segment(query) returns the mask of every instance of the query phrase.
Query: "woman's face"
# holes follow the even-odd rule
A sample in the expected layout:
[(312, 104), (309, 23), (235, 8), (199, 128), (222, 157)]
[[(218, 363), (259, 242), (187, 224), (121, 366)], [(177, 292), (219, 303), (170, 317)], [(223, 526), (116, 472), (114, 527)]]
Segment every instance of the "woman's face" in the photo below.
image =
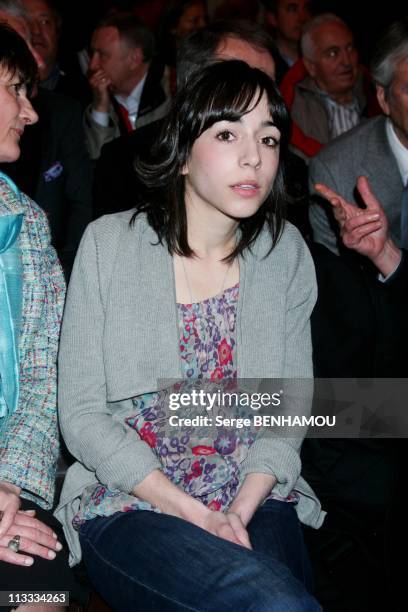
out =
[(20, 152), (19, 142), (26, 126), (34, 123), (39, 119), (27, 97), (26, 89), (18, 75), (11, 77), (9, 72), (0, 67), (0, 162), (12, 162), (19, 158)]
[(185, 176), (185, 198), (187, 210), (192, 211), (212, 213), (237, 220), (249, 217), (256, 213), (270, 192), (278, 169), (280, 132), (274, 124), (268, 108), (267, 99), (264, 94), (257, 106), (237, 121), (221, 121), (214, 124), (200, 135), (194, 143), (190, 156), (182, 172)]

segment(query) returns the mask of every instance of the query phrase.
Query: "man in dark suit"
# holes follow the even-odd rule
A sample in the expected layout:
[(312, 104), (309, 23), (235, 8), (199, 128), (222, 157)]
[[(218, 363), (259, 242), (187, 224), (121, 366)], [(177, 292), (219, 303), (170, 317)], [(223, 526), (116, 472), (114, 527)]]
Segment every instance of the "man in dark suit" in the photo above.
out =
[[(68, 280), (81, 235), (91, 218), (91, 169), (89, 157), (86, 150), (82, 121), (82, 110), (78, 102), (39, 88), (38, 95), (31, 101), (40, 119), (31, 130), (27, 130), (20, 141), (21, 155), (17, 162), (7, 165), (6, 171), (27, 195), (35, 199), (47, 214), (50, 225), (53, 245), (57, 251)], [(29, 44), (40, 70), (44, 69), (44, 62), (38, 53), (31, 45), (27, 16), (23, 6), (19, 0), (0, 0), (0, 19), (18, 31)]]
[[(381, 202), (386, 212), (391, 234), (398, 245), (401, 238), (401, 205), (404, 187), (408, 178), (408, 97), (405, 93), (408, 87), (408, 19), (403, 19), (393, 26), (378, 46), (372, 62), (371, 71), (376, 84), (378, 101), (384, 114), (363, 123), (353, 130), (330, 143), (310, 163), (310, 183), (312, 187), (317, 183), (325, 184), (358, 206), (362, 203), (355, 186), (359, 176), (368, 176), (373, 191)], [(342, 248), (338, 230), (329, 207), (317, 199), (315, 203), (310, 209), (310, 219), (313, 230), (314, 240), (324, 245), (334, 253), (338, 254)]]
[(54, 0), (22, 0), (27, 16), (31, 34), (31, 40), (33, 47), (43, 60), (43, 66), (39, 69), (40, 87), (63, 94), (78, 100), (84, 108), (91, 102), (91, 92), (86, 79), (82, 74), (78, 63), (71, 62), (68, 68), (66, 62), (61, 66), (59, 58), (59, 43), (62, 25), (62, 19)]
[[(314, 197), (310, 218), (316, 243), (312, 248), (318, 280), (319, 298), (312, 316), (312, 333), (316, 376), (359, 378), (406, 377), (408, 373), (408, 335), (406, 309), (399, 286), (390, 275), (398, 266), (400, 254), (397, 248), (403, 239), (402, 208), (405, 202), (404, 188), (408, 174), (408, 23), (406, 18), (392, 25), (376, 47), (371, 69), (377, 85), (377, 94), (384, 116), (369, 120), (326, 146), (310, 163), (310, 176)], [(344, 593), (343, 583), (354, 584), (353, 601), (344, 600), (339, 609), (356, 610), (398, 609), (398, 600), (401, 596), (401, 585), (396, 578), (398, 569), (391, 553), (400, 542), (402, 527), (397, 511), (401, 504), (406, 455), (406, 440), (338, 439), (334, 440), (307, 440), (303, 448), (303, 463), (305, 474), (328, 510), (328, 519), (320, 533), (320, 551), (338, 548), (325, 562), (330, 572), (326, 585), (337, 581), (337, 604)], [(345, 207), (352, 226), (364, 219), (371, 225), (370, 233), (358, 235), (364, 230), (356, 227), (352, 239), (344, 219), (339, 227), (330, 204), (323, 202), (317, 195), (328, 196), (335, 209)], [(383, 235), (385, 224), (390, 231), (390, 239), (384, 252), (393, 254), (393, 267), (383, 268), (383, 258), (375, 246)], [(358, 573), (363, 563), (373, 565), (363, 581)], [(373, 205), (374, 195), (382, 202), (385, 213)], [(371, 598), (371, 582), (382, 584)], [(350, 554), (354, 548), (359, 556)], [(360, 239), (367, 248), (361, 248)], [(388, 278), (379, 278), (379, 272)]]
[(39, 117), (37, 124), (25, 132), (21, 140), (21, 157), (17, 162), (7, 165), (7, 172), (20, 187), (26, 193), (36, 201), (46, 213), (50, 226), (53, 245), (56, 249), (67, 279), (69, 278), (75, 256), (83, 231), (91, 219), (91, 166), (86, 148), (82, 120), (82, 110), (79, 102), (49, 91), (39, 89), (37, 96), (31, 101)]
[(115, 13), (102, 20), (94, 31), (91, 44), (92, 50), (89, 72), (89, 83), (92, 90), (93, 102), (85, 111), (85, 130), (91, 159), (97, 159), (104, 144), (127, 132), (131, 132), (162, 118), (168, 111), (169, 91), (162, 65), (153, 60), (154, 52), (154, 36), (134, 15), (126, 13)]

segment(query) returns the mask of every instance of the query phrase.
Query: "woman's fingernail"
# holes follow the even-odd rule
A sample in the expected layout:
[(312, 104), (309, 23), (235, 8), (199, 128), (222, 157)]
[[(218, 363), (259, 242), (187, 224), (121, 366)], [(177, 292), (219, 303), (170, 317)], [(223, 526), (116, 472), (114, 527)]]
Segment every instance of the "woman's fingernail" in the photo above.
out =
[(50, 559), (54, 559), (56, 557), (56, 553), (54, 551), (50, 550), (48, 552), (48, 556)]
[(55, 539), (57, 539), (57, 537), (58, 537), (56, 533), (54, 533), (52, 534)]
[(24, 564), (28, 566), (31, 566), (33, 564), (34, 560), (31, 558), (27, 558), (24, 560)]
[(58, 551), (62, 550), (63, 547), (61, 543), (59, 542), (57, 542), (56, 547), (56, 548)]

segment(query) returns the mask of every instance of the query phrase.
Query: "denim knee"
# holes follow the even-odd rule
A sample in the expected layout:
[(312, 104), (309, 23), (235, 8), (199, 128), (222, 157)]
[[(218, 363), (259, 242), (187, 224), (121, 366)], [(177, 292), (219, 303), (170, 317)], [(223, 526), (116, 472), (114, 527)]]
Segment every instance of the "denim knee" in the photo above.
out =
[(320, 612), (321, 608), (315, 599), (307, 591), (301, 582), (296, 579), (287, 568), (278, 561), (267, 566), (262, 559), (254, 558), (243, 566), (235, 567), (230, 567), (228, 572), (224, 577), (219, 579), (217, 587), (213, 590), (214, 598), (212, 602), (210, 598), (203, 610), (216, 611), (220, 609), (229, 610), (240, 610), (244, 612)]

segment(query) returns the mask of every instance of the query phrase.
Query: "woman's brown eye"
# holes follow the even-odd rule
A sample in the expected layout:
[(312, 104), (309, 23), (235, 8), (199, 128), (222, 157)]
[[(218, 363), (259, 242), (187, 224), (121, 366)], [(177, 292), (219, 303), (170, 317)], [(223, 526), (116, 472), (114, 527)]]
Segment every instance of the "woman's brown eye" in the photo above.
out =
[(217, 134), (217, 138), (220, 140), (228, 141), (232, 135), (230, 131), (225, 130)]

